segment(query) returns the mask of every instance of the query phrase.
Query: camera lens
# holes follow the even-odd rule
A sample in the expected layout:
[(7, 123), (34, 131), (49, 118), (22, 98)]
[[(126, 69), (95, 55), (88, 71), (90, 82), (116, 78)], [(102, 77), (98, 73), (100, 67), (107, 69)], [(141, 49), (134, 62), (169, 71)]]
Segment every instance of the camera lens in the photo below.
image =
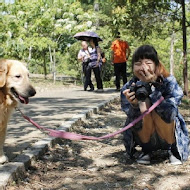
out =
[(145, 87), (142, 87), (138, 89), (137, 90), (135, 94), (136, 98), (140, 101), (145, 101), (145, 100), (148, 96), (149, 95)]

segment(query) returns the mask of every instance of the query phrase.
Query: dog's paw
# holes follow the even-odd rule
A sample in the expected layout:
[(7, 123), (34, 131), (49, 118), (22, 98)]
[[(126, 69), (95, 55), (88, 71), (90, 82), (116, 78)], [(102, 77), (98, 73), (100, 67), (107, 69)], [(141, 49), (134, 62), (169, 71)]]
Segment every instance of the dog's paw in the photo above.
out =
[(2, 164), (6, 162), (8, 162), (8, 160), (7, 156), (4, 155), (0, 157), (0, 164)]

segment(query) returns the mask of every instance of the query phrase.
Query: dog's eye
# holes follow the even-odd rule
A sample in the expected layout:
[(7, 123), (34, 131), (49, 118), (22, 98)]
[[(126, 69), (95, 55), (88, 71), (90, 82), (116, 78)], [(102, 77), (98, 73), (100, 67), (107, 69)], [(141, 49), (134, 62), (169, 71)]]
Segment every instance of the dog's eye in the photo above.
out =
[(20, 75), (15, 75), (16, 78), (20, 78), (22, 76)]

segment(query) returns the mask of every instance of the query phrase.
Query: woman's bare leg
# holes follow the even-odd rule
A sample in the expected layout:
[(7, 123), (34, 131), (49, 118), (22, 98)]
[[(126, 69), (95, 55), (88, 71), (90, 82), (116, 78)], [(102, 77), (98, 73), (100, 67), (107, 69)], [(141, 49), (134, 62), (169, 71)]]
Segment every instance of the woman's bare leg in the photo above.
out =
[[(174, 136), (175, 128), (175, 121), (172, 122), (168, 124), (169, 123), (164, 122), (158, 114), (157, 114), (154, 109), (150, 114), (146, 115), (143, 120), (143, 124), (142, 128), (138, 133), (139, 137), (143, 144), (144, 143), (148, 143), (150, 140), (151, 135), (156, 131), (160, 137), (164, 140), (169, 144), (173, 144), (175, 141), (175, 134)], [(142, 113), (147, 110), (151, 106), (150, 102), (151, 101), (147, 98), (145, 102), (141, 102), (139, 103), (139, 107)]]
[[(167, 142), (168, 146), (169, 159), (172, 165), (173, 164), (181, 164), (180, 156), (176, 154), (175, 153), (174, 148), (172, 152), (172, 146), (174, 145), (175, 141), (175, 121), (172, 122), (168, 124), (169, 123), (164, 122), (158, 114), (157, 114), (154, 109), (150, 114), (146, 115), (143, 120), (143, 125), (141, 130), (137, 132), (142, 144), (141, 143), (143, 154), (141, 154), (137, 160), (138, 163), (143, 164), (150, 164), (150, 154), (149, 154), (153, 149), (151, 148), (153, 148), (150, 142), (150, 139), (153, 133), (156, 131), (159, 136), (164, 140)], [(142, 114), (150, 105), (148, 104), (143, 102), (143, 104), (139, 106)]]
[(156, 131), (159, 136), (169, 144), (173, 144), (175, 141), (175, 137), (174, 133), (175, 131), (175, 122), (169, 123), (169, 124), (163, 121), (159, 115), (154, 111), (153, 112), (144, 117), (143, 121), (143, 125), (141, 130), (139, 131), (138, 132), (139, 137), (143, 144), (144, 143), (148, 143), (152, 134)]
[(156, 130), (159, 136), (163, 139), (169, 144), (173, 144), (175, 141), (175, 134), (174, 136), (175, 130), (175, 121), (171, 122), (172, 123), (167, 123), (163, 121), (159, 115), (154, 111), (152, 112), (152, 116), (155, 126)]
[[(150, 113), (143, 118), (143, 123), (142, 128), (139, 132), (138, 130), (138, 135), (142, 143), (148, 143), (150, 140), (151, 135), (154, 133), (155, 129), (154, 122), (152, 118), (152, 113)], [(145, 112), (151, 105), (150, 102), (151, 101), (147, 98), (145, 102), (141, 102), (139, 103), (139, 107), (141, 111), (141, 113)]]
[(151, 135), (155, 132), (155, 130), (154, 123), (152, 118), (152, 114), (151, 113), (147, 115), (146, 115), (143, 120), (143, 125), (141, 130), (139, 132), (138, 130), (138, 135), (142, 143), (148, 143), (150, 140)]

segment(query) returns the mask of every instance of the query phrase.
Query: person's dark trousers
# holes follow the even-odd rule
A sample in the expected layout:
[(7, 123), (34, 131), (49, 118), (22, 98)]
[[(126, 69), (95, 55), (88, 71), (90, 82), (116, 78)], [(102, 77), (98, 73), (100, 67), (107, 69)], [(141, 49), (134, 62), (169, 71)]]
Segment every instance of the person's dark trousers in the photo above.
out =
[(86, 74), (87, 64), (83, 63), (82, 66), (83, 76), (84, 74), (83, 78), (83, 82), (84, 88), (85, 89), (86, 78)]
[(84, 77), (85, 75), (84, 84), (84, 88), (85, 92), (88, 86), (89, 85), (91, 90), (94, 90), (94, 85), (92, 84), (91, 77), (91, 71), (92, 69), (90, 67), (86, 66), (84, 68), (83, 66)]
[(93, 71), (96, 79), (97, 87), (99, 89), (103, 89), (103, 86), (101, 76), (101, 72), (99, 67), (95, 67), (94, 69), (93, 67)]
[(120, 89), (120, 78), (122, 75), (123, 82), (123, 86), (126, 82), (127, 83), (126, 67), (126, 62), (122, 62), (124, 63), (114, 63), (114, 70), (116, 78), (116, 88), (119, 89)]

